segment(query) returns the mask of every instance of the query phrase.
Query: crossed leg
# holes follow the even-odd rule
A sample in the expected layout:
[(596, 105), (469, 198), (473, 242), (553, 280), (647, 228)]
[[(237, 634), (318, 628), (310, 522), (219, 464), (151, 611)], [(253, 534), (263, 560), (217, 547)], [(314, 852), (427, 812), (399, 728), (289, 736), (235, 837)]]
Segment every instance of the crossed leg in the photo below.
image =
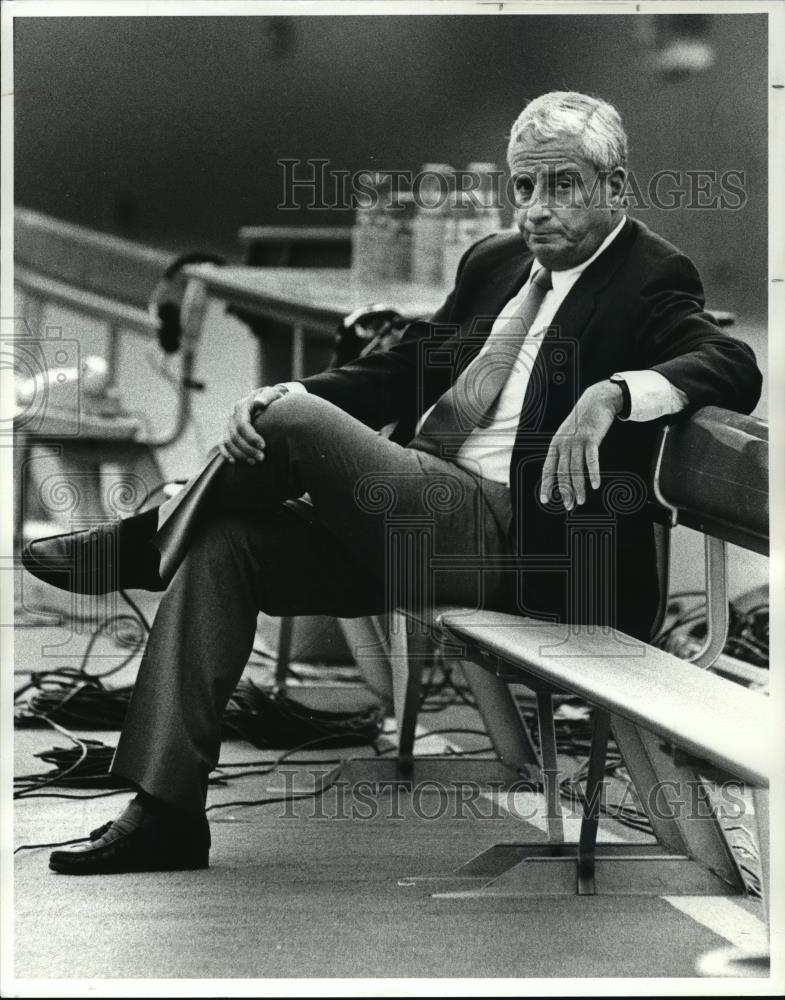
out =
[[(259, 609), (273, 615), (327, 614), (345, 618), (380, 612), (402, 603), (418, 605), (433, 603), (502, 604), (506, 594), (503, 574), (482, 572), (482, 558), (506, 551), (507, 489), (487, 483), (484, 489), (475, 477), (445, 461), (389, 442), (332, 405), (316, 397), (291, 395), (274, 402), (255, 422), (267, 443), (267, 458), (259, 465), (225, 463), (195, 538), (162, 599), (143, 658), (112, 769), (158, 799), (192, 812), (203, 811), (208, 776), (219, 760), (221, 715), (251, 653)], [(308, 493), (314, 508), (291, 499)]]

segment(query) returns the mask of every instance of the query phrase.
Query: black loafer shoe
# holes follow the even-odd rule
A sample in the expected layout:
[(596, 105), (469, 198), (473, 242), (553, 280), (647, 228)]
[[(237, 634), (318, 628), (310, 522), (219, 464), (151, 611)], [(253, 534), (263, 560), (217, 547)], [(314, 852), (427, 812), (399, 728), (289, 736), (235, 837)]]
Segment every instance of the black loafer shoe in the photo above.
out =
[(209, 866), (210, 832), (206, 817), (188, 816), (176, 822), (149, 813), (134, 799), (117, 820), (106, 824), (91, 833), (90, 842), (51, 852), (48, 868), (60, 874), (83, 875), (114, 874), (137, 872), (205, 869)]
[(160, 557), (151, 540), (156, 531), (158, 507), (126, 519), (77, 532), (54, 535), (28, 542), (21, 555), (22, 565), (35, 577), (59, 589), (77, 593), (98, 595), (124, 589), (141, 589), (159, 591), (165, 589), (158, 572)]

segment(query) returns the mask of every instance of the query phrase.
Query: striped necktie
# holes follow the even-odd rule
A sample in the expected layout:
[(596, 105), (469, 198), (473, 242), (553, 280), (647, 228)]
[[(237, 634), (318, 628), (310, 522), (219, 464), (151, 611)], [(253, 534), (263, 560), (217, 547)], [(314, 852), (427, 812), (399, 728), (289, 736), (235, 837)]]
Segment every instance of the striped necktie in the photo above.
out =
[(474, 429), (489, 425), (493, 407), (518, 359), (525, 339), (539, 312), (546, 294), (552, 287), (551, 272), (543, 267), (535, 276), (527, 293), (514, 312), (495, 323), (484, 349), (465, 369), (450, 388), (439, 399), (409, 446), (439, 455), (443, 445), (449, 445), (451, 450), (459, 448)]

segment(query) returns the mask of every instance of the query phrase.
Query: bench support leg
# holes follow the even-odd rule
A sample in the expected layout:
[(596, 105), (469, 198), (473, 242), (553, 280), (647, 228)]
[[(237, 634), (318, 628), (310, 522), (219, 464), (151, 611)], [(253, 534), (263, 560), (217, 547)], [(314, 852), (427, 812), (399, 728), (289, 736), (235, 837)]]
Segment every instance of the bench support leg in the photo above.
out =
[(280, 694), (284, 692), (286, 688), (289, 667), (291, 660), (291, 653), (295, 618), (287, 616), (281, 618), (278, 645), (274, 687), (275, 693)]
[(549, 843), (564, 843), (564, 831), (560, 797), (560, 779), (553, 708), (553, 695), (544, 691), (537, 691), (536, 696), (537, 711), (540, 739), (543, 782), (546, 801), (546, 820)]
[(383, 703), (388, 715), (393, 713), (392, 665), (385, 638), (385, 631), (377, 615), (362, 618), (338, 619), (339, 625), (356, 664), (366, 684)]
[(670, 851), (692, 859), (708, 871), (715, 874), (737, 892), (744, 892), (744, 881), (733, 853), (723, 832), (718, 816), (709, 802), (704, 783), (697, 769), (690, 764), (677, 764), (658, 738), (627, 721), (615, 716), (612, 721), (613, 733), (635, 789), (658, 841)]
[[(486, 898), (526, 898), (538, 895), (708, 895), (731, 895), (744, 893), (744, 884), (716, 816), (711, 812), (699, 818), (659, 809), (647, 809), (660, 843), (597, 844), (607, 747), (611, 725), (641, 800), (651, 807), (658, 789), (664, 786), (681, 791), (688, 779), (695, 785), (701, 782), (695, 770), (676, 765), (655, 738), (607, 713), (596, 710), (579, 843), (535, 843), (500, 844), (477, 855), (449, 875), (399, 880), (399, 886), (429, 886), (434, 900)], [(552, 760), (548, 743), (548, 707), (543, 699), (541, 727), (544, 769)], [(765, 825), (765, 803), (760, 810)], [(766, 850), (761, 836), (761, 856)]]
[(395, 610), (389, 616), (389, 647), (392, 666), (392, 677), (393, 695), (397, 728), (398, 760), (401, 777), (411, 777), (417, 721), (422, 685), (422, 677), (425, 659), (428, 653), (427, 636), (417, 632), (417, 625), (400, 612)]
[(610, 732), (610, 716), (607, 712), (595, 710), (592, 740), (586, 784), (586, 796), (577, 852), (577, 886), (579, 895), (592, 895), (596, 893), (595, 880), (595, 853), (604, 780), (608, 741)]
[(476, 702), (479, 711), (499, 759), (522, 775), (537, 780), (540, 773), (540, 761), (530, 733), (508, 685), (493, 674), (469, 661), (459, 660), (461, 670)]

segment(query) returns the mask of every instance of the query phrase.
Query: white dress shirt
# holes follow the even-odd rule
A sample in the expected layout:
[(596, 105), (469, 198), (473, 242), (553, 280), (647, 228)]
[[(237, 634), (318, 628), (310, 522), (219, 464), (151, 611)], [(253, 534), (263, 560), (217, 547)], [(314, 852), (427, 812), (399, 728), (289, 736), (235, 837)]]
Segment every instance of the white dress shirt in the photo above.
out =
[[(470, 433), (453, 460), (458, 464), (485, 478), (508, 485), (511, 457), (528, 382), (544, 336), (564, 300), (582, 273), (612, 242), (620, 233), (627, 219), (623, 218), (590, 258), (573, 268), (552, 272), (552, 287), (546, 294), (517, 359), (495, 404), (490, 425), (484, 428), (476, 428)], [(615, 373), (625, 380), (629, 388), (632, 405), (629, 420), (646, 421), (681, 411), (687, 403), (687, 397), (658, 372), (644, 370)], [(528, 292), (532, 279), (543, 266), (535, 259), (529, 277), (522, 288), (502, 309), (491, 332), (517, 310)], [(282, 383), (292, 391), (308, 391), (301, 382)], [(418, 432), (433, 406), (422, 415), (417, 425)], [(487, 348), (487, 341), (477, 356), (481, 356)]]

